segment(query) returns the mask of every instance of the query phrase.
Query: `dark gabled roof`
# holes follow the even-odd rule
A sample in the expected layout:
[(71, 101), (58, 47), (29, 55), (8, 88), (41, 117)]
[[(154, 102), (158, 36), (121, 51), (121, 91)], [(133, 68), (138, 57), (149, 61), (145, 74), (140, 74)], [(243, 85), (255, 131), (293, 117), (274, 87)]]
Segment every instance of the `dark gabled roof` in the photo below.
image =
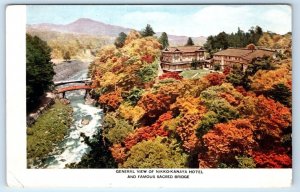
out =
[(258, 57), (269, 56), (273, 55), (275, 51), (268, 50), (264, 49), (254, 49), (254, 50), (243, 48), (228, 48), (228, 49), (220, 51), (214, 54), (216, 56), (229, 56), (240, 57), (247, 60), (251, 60), (254, 58)]

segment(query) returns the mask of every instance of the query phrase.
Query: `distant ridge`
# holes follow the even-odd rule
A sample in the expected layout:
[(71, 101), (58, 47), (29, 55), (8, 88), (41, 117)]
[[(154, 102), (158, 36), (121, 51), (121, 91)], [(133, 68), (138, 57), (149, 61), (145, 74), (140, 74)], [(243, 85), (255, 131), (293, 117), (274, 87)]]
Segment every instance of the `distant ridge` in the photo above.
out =
[[(128, 32), (132, 29), (114, 25), (106, 24), (102, 22), (93, 20), (88, 18), (81, 18), (77, 20), (68, 24), (62, 25), (64, 24), (52, 24), (48, 23), (34, 24), (28, 24), (27, 27), (27, 31), (52, 31), (66, 33), (84, 34), (96, 36), (106, 36), (115, 37), (121, 32), (129, 33)], [(170, 44), (175, 46), (180, 45), (184, 45), (186, 42), (188, 38), (187, 36), (179, 36), (168, 34)], [(201, 36), (199, 37), (192, 37), (193, 40), (195, 44), (200, 45), (204, 44), (206, 40), (206, 37)], [(154, 35), (159, 36), (160, 36), (161, 32), (158, 32)]]

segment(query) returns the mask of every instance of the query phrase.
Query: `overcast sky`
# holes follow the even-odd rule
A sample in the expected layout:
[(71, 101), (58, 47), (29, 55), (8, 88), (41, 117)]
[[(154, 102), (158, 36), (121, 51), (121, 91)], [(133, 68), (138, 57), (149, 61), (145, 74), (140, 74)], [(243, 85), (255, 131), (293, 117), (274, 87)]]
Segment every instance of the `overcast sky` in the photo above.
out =
[(60, 24), (67, 24), (81, 18), (88, 18), (106, 23), (140, 30), (149, 24), (153, 27), (154, 31), (161, 32), (167, 32), (167, 34), (193, 36), (204, 36), (215, 35), (223, 31), (229, 33), (236, 32), (238, 27), (246, 31), (252, 26), (259, 25), (265, 31), (270, 31), (282, 34), (292, 31), (292, 23), (291, 18), (292, 12), (291, 7), (284, 5), (171, 5), (150, 5), (146, 6), (120, 5), (103, 5), (99, 6), (91, 5), (59, 5), (55, 6), (51, 5), (33, 5), (27, 7), (27, 24), (47, 23)]

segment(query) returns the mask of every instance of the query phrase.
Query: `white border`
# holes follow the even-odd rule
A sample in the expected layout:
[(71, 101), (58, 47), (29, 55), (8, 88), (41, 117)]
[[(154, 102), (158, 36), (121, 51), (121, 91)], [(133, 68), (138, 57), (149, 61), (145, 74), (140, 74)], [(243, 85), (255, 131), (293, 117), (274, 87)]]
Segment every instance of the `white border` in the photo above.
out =
[(116, 169), (83, 169), (79, 170), (69, 169), (58, 170), (40, 169), (26, 169), (26, 108), (25, 104), (26, 98), (26, 73), (25, 35), (26, 27), (26, 6), (22, 5), (15, 5), (13, 6), (8, 6), (6, 10), (6, 38), (6, 80), (7, 126), (6, 130), (7, 144), (7, 185), (14, 187), (111, 187), (147, 187), (151, 188), (156, 187), (196, 188), (203, 187), (207, 188), (242, 187), (254, 188), (277, 187), (287, 187), (291, 186), (292, 180), (292, 169), (202, 169), (203, 174), (197, 175), (190, 175), (190, 179), (127, 179), (127, 174), (116, 173)]

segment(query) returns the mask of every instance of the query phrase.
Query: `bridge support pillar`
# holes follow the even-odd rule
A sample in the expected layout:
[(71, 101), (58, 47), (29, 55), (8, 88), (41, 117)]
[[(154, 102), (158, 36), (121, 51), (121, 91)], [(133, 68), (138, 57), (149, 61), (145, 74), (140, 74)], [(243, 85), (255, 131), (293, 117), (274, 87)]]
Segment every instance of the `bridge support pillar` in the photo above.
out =
[(86, 100), (86, 98), (88, 94), (88, 90), (85, 90), (84, 100), (85, 98)]

